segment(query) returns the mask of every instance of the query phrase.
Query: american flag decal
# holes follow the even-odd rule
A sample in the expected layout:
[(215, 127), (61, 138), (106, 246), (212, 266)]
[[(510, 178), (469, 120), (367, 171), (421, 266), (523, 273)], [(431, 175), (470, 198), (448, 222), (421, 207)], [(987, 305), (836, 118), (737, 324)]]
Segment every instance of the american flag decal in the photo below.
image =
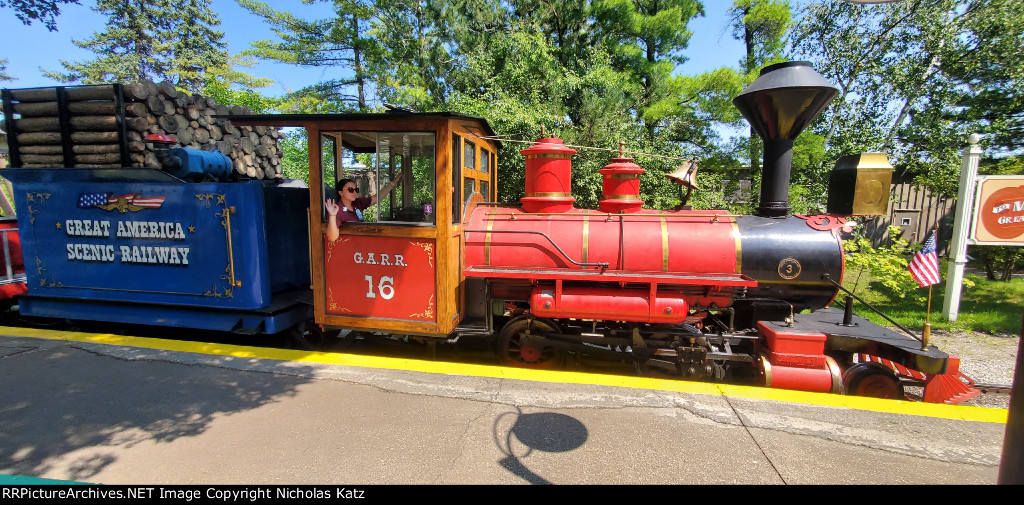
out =
[(123, 213), (129, 211), (135, 212), (144, 209), (156, 209), (161, 207), (166, 197), (143, 197), (139, 194), (132, 194), (116, 195), (112, 193), (87, 193), (85, 194), (80, 194), (77, 204), (78, 208), (100, 208), (108, 211), (116, 209)]

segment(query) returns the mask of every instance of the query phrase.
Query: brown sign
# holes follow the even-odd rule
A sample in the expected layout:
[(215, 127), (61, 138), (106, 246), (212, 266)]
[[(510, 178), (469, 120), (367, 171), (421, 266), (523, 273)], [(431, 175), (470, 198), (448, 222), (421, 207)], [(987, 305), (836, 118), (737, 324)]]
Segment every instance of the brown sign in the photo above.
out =
[(991, 244), (1024, 246), (1024, 176), (989, 176), (980, 178), (977, 195), (975, 202), (976, 216), (971, 237), (977, 244)]

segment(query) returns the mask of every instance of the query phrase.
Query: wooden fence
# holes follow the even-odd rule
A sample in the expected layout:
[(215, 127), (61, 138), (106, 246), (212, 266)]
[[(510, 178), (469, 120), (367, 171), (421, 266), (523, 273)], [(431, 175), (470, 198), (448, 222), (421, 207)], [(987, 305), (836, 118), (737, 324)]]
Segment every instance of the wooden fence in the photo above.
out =
[[(862, 222), (863, 231), (875, 247), (889, 245), (894, 238), (904, 238), (912, 244), (919, 244), (925, 241), (933, 228), (938, 224), (939, 228), (937, 247), (940, 256), (948, 255), (949, 243), (952, 236), (955, 205), (955, 198), (932, 194), (923, 187), (905, 183), (892, 185), (887, 216), (881, 216), (869, 221)], [(897, 237), (890, 236), (888, 226), (897, 226), (901, 231)]]

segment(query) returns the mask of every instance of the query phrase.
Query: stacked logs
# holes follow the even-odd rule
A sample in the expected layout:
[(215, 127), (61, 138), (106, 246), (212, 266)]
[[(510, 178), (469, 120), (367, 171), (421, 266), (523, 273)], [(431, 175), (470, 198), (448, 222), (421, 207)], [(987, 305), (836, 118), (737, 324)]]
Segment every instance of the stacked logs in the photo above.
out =
[[(261, 126), (234, 127), (228, 120), (214, 116), (251, 113), (247, 107), (219, 104), (215, 99), (181, 92), (168, 82), (143, 81), (121, 86), (77, 86), (64, 88), (70, 125), (74, 167), (143, 167), (160, 168), (153, 145), (143, 140), (149, 134), (166, 134), (175, 137), (181, 147), (205, 150), (216, 150), (229, 156), (238, 175), (260, 179), (275, 178), (280, 172), (281, 154), (279, 140), (284, 136), (277, 128)], [(21, 115), (12, 124), (23, 167), (50, 167), (63, 165), (61, 137), (57, 103), (48, 99), (56, 94), (56, 87), (7, 91), (12, 100), (14, 112)], [(127, 160), (121, 160), (117, 148), (123, 142)], [(123, 91), (121, 100), (114, 100), (113, 92), (120, 87)], [(119, 115), (124, 128), (117, 132)], [(116, 110), (119, 101), (122, 109)]]
[[(7, 90), (4, 94), (5, 117), (16, 113), (18, 118), (5, 123), (12, 151), (16, 150), (22, 167), (44, 167), (63, 166), (68, 164), (65, 155), (69, 155), (72, 166), (99, 167), (122, 166), (121, 136), (119, 132), (118, 105), (115, 86), (82, 86), (66, 88), (41, 88), (17, 90)], [(65, 142), (65, 136), (70, 136), (70, 142)], [(69, 153), (66, 147), (67, 143), (71, 144)], [(66, 112), (61, 113), (61, 103)]]
[(235, 171), (242, 176), (260, 179), (273, 179), (281, 170), (281, 155), (279, 141), (284, 135), (277, 128), (262, 126), (249, 126), (235, 127), (228, 120), (214, 116), (250, 114), (250, 110), (243, 106), (220, 104), (213, 98), (187, 94), (177, 90), (167, 81), (157, 84), (150, 81), (143, 81), (124, 86), (129, 157), (133, 166), (159, 167), (150, 144), (144, 142), (145, 136), (154, 133), (171, 135), (177, 139), (181, 147), (205, 150), (216, 150), (230, 157)]

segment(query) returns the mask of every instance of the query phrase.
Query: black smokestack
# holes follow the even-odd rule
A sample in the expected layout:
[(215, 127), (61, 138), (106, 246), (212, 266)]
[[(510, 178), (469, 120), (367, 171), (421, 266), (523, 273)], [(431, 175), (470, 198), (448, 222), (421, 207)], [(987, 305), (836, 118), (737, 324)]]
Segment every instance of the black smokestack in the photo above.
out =
[(762, 69), (759, 77), (738, 95), (733, 102), (764, 142), (764, 160), (760, 204), (757, 210), (757, 216), (770, 217), (786, 216), (789, 212), (788, 199), (789, 185), (792, 166), (792, 148), (795, 139), (816, 116), (820, 114), (837, 94), (838, 90), (812, 68), (809, 62), (795, 61), (771, 65)]

